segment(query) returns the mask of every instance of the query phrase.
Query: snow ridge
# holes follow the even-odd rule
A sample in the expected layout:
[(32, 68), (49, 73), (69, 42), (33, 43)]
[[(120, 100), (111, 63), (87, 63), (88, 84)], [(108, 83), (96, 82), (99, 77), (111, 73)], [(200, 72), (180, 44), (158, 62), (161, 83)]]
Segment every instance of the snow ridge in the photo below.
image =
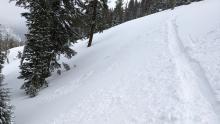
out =
[[(180, 38), (178, 31), (178, 27), (176, 23), (176, 21), (177, 17), (169, 19), (168, 18), (167, 25), (167, 29), (168, 33), (167, 34), (168, 46), (171, 53), (172, 54), (174, 63), (175, 63), (177, 74), (181, 81), (181, 85), (183, 85), (185, 91), (183, 94), (185, 98), (188, 102), (190, 101), (194, 101), (192, 96), (197, 96), (191, 94), (195, 94), (197, 89), (194, 89), (198, 87), (202, 96), (207, 100), (213, 109), (216, 114), (216, 115), (220, 115), (219, 107), (218, 102), (216, 98), (216, 94), (214, 93), (212, 88), (205, 74), (205, 72), (201, 66), (199, 62), (192, 58), (188, 55)], [(190, 114), (190, 111), (188, 111), (188, 114)], [(218, 116), (218, 122), (220, 118)], [(195, 98), (198, 99), (200, 98)]]

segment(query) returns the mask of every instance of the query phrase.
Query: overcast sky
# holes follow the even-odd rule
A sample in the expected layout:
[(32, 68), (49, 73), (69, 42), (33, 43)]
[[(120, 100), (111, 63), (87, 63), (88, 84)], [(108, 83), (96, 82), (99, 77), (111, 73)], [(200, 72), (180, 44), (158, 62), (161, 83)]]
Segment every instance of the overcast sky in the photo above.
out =
[(27, 30), (25, 24), (25, 20), (22, 16), (21, 18), (21, 13), (24, 12), (25, 12), (25, 10), (19, 7), (15, 6), (15, 2), (10, 2), (9, 4), (9, 0), (0, 0), (0, 24), (2, 24), (11, 28), (15, 31), (15, 33), (21, 36), (22, 37), (23, 37), (22, 35), (27, 32), (25, 31)]
[[(25, 12), (25, 10), (19, 7), (15, 6), (15, 2), (10, 2), (9, 4), (9, 0), (0, 0), (0, 24), (2, 24), (13, 29), (15, 32), (17, 34), (23, 38), (23, 36), (27, 31), (27, 29), (25, 25), (25, 18), (23, 17), (21, 17), (21, 13), (24, 12)], [(117, 0), (109, 0), (108, 4), (110, 8), (114, 8), (115, 6), (115, 1)], [(126, 5), (126, 3), (130, 0), (124, 0), (124, 4)]]

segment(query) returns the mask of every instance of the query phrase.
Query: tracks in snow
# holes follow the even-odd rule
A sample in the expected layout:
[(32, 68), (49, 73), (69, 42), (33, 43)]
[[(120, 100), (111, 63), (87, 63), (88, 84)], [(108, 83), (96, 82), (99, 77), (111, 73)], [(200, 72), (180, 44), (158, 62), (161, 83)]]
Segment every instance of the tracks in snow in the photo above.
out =
[[(171, 53), (172, 54), (174, 63), (176, 67), (177, 73), (177, 75), (181, 81), (181, 85), (186, 89), (184, 89), (183, 97), (186, 101), (190, 101), (194, 100), (193, 95), (195, 87), (199, 87), (199, 91), (200, 90), (202, 95), (205, 97), (212, 107), (217, 116), (219, 117), (220, 112), (218, 103), (216, 99), (215, 94), (212, 89), (205, 75), (205, 73), (203, 69), (200, 65), (200, 63), (190, 57), (185, 50), (185, 49), (178, 33), (178, 28), (176, 24), (176, 18), (167, 21), (167, 36), (168, 46)], [(185, 114), (190, 113), (189, 109)]]

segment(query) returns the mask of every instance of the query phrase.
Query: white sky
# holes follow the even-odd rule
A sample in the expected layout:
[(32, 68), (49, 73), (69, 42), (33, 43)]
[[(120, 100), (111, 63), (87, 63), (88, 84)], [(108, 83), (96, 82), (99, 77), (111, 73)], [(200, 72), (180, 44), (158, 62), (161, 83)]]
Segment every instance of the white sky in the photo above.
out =
[[(9, 0), (0, 0), (0, 24), (2, 24), (13, 29), (15, 32), (17, 34), (23, 38), (23, 34), (25, 34), (27, 30), (25, 23), (25, 18), (23, 17), (21, 17), (21, 13), (25, 11), (24, 9), (19, 7), (15, 6), (15, 2), (10, 2), (9, 4)], [(107, 0), (109, 1), (108, 4), (110, 8), (114, 8), (115, 6), (115, 1), (117, 0)], [(124, 0), (124, 4), (125, 4), (130, 0)]]
[(21, 13), (25, 11), (25, 10), (19, 7), (15, 6), (15, 2), (10, 2), (9, 4), (9, 0), (0, 0), (0, 24), (2, 24), (13, 29), (14, 30), (16, 34), (21, 35), (19, 36), (23, 37), (22, 35), (27, 32), (25, 31), (27, 30), (25, 24), (25, 18), (23, 17), (21, 17)]

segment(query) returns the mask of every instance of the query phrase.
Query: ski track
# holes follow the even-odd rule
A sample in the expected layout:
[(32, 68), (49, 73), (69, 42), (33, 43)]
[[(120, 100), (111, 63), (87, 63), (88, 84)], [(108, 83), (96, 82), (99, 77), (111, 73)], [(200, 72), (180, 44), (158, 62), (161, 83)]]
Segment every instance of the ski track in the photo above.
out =
[[(219, 118), (220, 112), (220, 108), (219, 110), (220, 105), (217, 98), (216, 99), (216, 95), (209, 82), (205, 75), (204, 71), (199, 62), (192, 58), (187, 54), (178, 33), (178, 27), (176, 23), (177, 17), (170, 17), (172, 18), (167, 21), (168, 39), (167, 37), (168, 42), (168, 46), (173, 57), (174, 62), (176, 66), (177, 76), (178, 74), (180, 81), (181, 79), (181, 84), (185, 89), (184, 96), (186, 101), (194, 101), (192, 100), (196, 98), (191, 97), (189, 97), (194, 95), (191, 95), (196, 93), (192, 91), (194, 91), (199, 90), (194, 88), (198, 87), (202, 96), (208, 101), (216, 115), (218, 116), (218, 122), (220, 122)], [(193, 123), (189, 121), (191, 120), (186, 120), (188, 124), (189, 123)], [(189, 114), (189, 111), (186, 111), (186, 114)]]
[[(93, 89), (89, 96), (82, 99), (81, 104), (71, 106), (77, 106), (77, 108), (64, 114), (59, 115), (56, 120), (50, 121), (56, 124), (65, 123), (65, 124), (72, 123), (100, 123), (100, 124), (104, 121), (106, 124), (111, 123), (112, 118), (117, 124), (150, 123), (165, 123), (170, 124), (182, 121), (181, 116), (181, 111), (179, 105), (175, 103), (178, 101), (177, 90), (175, 86), (174, 81), (169, 80), (162, 76), (158, 78), (156, 74), (149, 73), (150, 66), (155, 66), (155, 73), (165, 74), (169, 77), (172, 77), (173, 72), (168, 75), (166, 73), (172, 72), (172, 65), (168, 65), (165, 69), (163, 64), (162, 68), (156, 63), (152, 65), (148, 62), (149, 57), (154, 57), (151, 59), (156, 60), (159, 58), (164, 58), (163, 62), (164, 61), (170, 61), (164, 53), (160, 52), (156, 52), (159, 56), (150, 56), (146, 52), (146, 56), (140, 56), (137, 54), (145, 52), (146, 48), (146, 41), (141, 40), (137, 44), (139, 49), (135, 49), (131, 44), (131, 42), (126, 43), (122, 46), (118, 48), (118, 56), (114, 57), (115, 62), (113, 63), (100, 74), (100, 77), (104, 76), (106, 79), (101, 78), (98, 82), (107, 82), (108, 84), (102, 85), (104, 84), (99, 85), (99, 89)], [(155, 44), (150, 45), (161, 47), (156, 47), (158, 49), (162, 47), (166, 47), (166, 45), (159, 42), (155, 42)], [(109, 82), (107, 74), (112, 74), (116, 77), (121, 77), (119, 78), (114, 78)], [(149, 45), (149, 49), (152, 49), (156, 51), (160, 51), (154, 49), (156, 48)], [(160, 106), (161, 103), (166, 103), (166, 106)], [(169, 98), (163, 99), (159, 98), (162, 96)], [(78, 113), (80, 115), (78, 119), (75, 117)], [(160, 93), (155, 91), (160, 88)], [(165, 80), (162, 82), (160, 82), (161, 78)], [(161, 32), (158, 29), (156, 33)], [(102, 118), (98, 117), (102, 114)], [(147, 67), (142, 67), (143, 64)], [(135, 78), (128, 78), (132, 76)], [(85, 109), (84, 106), (88, 106)], [(167, 110), (170, 113), (166, 113)], [(148, 115), (149, 113), (154, 115)], [(156, 109), (151, 109), (156, 107)], [(129, 56), (124, 55), (128, 54)], [(92, 114), (96, 113), (97, 115)], [(130, 61), (133, 59), (134, 61)], [(126, 72), (130, 72), (129, 74)], [(137, 50), (134, 52), (132, 51)], [(89, 113), (82, 113), (87, 112)]]

